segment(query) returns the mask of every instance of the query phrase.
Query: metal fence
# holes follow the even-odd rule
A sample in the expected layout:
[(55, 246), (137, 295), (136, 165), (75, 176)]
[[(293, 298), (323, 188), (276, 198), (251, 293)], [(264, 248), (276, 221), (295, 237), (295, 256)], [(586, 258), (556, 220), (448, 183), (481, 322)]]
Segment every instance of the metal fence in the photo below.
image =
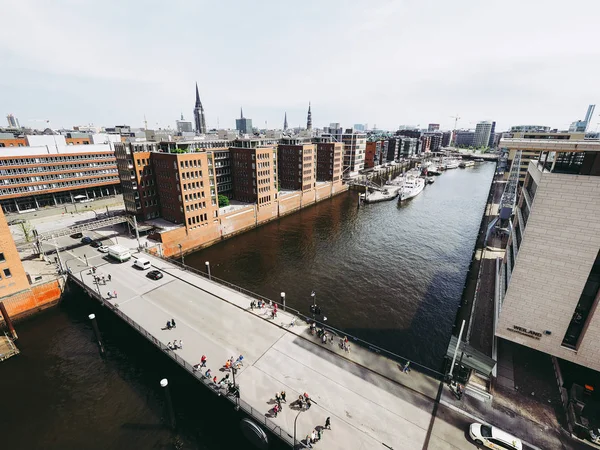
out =
[(303, 314), (297, 310), (284, 305), (278, 302), (214, 276), (210, 276), (205, 272), (183, 264), (176, 260), (159, 256), (150, 252), (146, 248), (141, 250), (151, 255), (190, 272), (203, 277), (218, 284), (245, 295), (251, 299), (264, 300), (267, 304), (270, 302), (277, 305), (280, 310), (292, 313), (307, 323), (315, 322), (317, 326), (322, 327), (333, 332), (339, 336), (346, 336), (362, 347), (368, 350), (381, 355), (398, 362), (404, 364), (410, 361), (411, 370), (415, 368), (437, 379), (444, 379), (444, 374), (436, 370), (420, 364), (409, 359), (352, 335), (342, 330), (337, 329), (327, 324), (323, 323)]

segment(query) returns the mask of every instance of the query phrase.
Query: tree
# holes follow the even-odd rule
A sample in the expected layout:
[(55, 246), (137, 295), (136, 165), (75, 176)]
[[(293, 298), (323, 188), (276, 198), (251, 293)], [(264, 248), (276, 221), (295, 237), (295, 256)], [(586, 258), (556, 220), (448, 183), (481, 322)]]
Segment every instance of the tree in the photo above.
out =
[(32, 229), (31, 225), (28, 221), (24, 221), (19, 224), (25, 238), (26, 242), (30, 242), (31, 240), (31, 235)]
[(231, 205), (228, 197), (224, 195), (218, 195), (218, 201), (219, 207), (223, 207)]

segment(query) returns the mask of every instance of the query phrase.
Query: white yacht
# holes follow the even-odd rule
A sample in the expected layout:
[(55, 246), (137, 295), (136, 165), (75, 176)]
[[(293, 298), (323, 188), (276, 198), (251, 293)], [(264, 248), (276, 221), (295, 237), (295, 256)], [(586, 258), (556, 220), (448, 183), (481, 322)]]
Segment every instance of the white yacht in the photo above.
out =
[(459, 165), (459, 167), (464, 168), (470, 167), (475, 165), (475, 162), (470, 160), (466, 160), (468, 161), (462, 161)]
[(447, 159), (449, 160), (445, 160), (445, 168), (448, 169), (455, 169), (459, 167), (459, 165), (460, 161), (456, 159)]
[(417, 176), (407, 176), (404, 181), (403, 187), (400, 192), (399, 200), (402, 201), (412, 198), (416, 196), (422, 192), (425, 186), (425, 180)]

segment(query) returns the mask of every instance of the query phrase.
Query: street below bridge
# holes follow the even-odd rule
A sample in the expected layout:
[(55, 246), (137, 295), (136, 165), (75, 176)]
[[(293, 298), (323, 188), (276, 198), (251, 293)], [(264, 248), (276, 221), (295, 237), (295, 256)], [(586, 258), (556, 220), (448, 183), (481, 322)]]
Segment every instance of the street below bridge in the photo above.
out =
[[(316, 428), (324, 425), (327, 417), (331, 418), (332, 430), (324, 430), (322, 440), (313, 446), (330, 449), (470, 449), (477, 448), (467, 439), (465, 431), (472, 420), (436, 402), (441, 382), (414, 370), (404, 375), (399, 363), (354, 344), (349, 352), (339, 349), (338, 342), (323, 344), (310, 334), (308, 324), (297, 319), (295, 326), (289, 326), (294, 316), (280, 310), (276, 318), (271, 320), (269, 309), (250, 309), (251, 298), (160, 259), (143, 254), (135, 254), (151, 260), (154, 269), (159, 269), (165, 276), (160, 280), (154, 281), (146, 277), (146, 272), (133, 268), (133, 261), (116, 263), (99, 254), (89, 257), (90, 248), (82, 247), (69, 251), (64, 257), (72, 275), (103, 296), (104, 300), (145, 330), (164, 347), (172, 340), (183, 340), (183, 349), (175, 350), (179, 362), (188, 367), (198, 363), (203, 354), (208, 358), (207, 366), (219, 380), (229, 372), (222, 369), (227, 359), (244, 355), (244, 365), (236, 374), (242, 401), (287, 433), (289, 442), (294, 433), (294, 420), (299, 411), (291, 408), (290, 403), (306, 392), (314, 402), (310, 409), (300, 413), (297, 424), (297, 438), (301, 441)], [(287, 391), (287, 403), (277, 417), (271, 417), (275, 392)], [(79, 253), (88, 252), (88, 264), (96, 267), (96, 276), (111, 277), (111, 281), (97, 287), (89, 268)], [(175, 319), (178, 328), (164, 331), (167, 320)], [(118, 297), (108, 298), (115, 290)]]

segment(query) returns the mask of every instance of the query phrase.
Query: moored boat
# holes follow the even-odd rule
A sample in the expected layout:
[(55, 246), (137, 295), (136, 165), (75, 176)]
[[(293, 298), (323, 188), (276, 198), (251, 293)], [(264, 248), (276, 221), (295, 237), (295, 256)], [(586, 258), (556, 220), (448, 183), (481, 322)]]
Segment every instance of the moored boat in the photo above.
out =
[(402, 188), (400, 191), (400, 195), (399, 200), (403, 201), (407, 200), (416, 196), (422, 192), (425, 186), (425, 180), (417, 176), (407, 176), (404, 183)]

